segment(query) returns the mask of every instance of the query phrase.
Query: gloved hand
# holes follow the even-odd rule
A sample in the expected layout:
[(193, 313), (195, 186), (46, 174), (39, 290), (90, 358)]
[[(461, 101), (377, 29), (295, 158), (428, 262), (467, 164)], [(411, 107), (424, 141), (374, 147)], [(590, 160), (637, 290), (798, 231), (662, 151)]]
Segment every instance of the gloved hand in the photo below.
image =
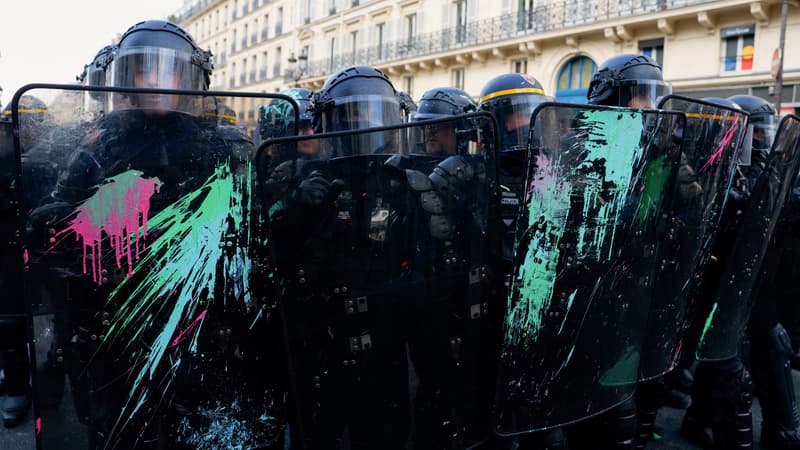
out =
[(330, 181), (319, 171), (313, 171), (310, 175), (299, 184), (295, 192), (295, 200), (302, 204), (312, 206), (318, 206), (326, 202), (332, 201), (337, 197), (344, 187), (344, 182), (340, 179), (336, 179)]

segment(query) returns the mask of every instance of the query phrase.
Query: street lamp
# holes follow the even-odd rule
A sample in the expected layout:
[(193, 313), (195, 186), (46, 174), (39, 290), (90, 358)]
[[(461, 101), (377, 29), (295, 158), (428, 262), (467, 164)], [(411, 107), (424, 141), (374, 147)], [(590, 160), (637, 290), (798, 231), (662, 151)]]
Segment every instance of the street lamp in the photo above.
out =
[(293, 51), (288, 59), (289, 65), (289, 76), (293, 79), (294, 83), (294, 87), (299, 87), (299, 81), (307, 70), (308, 66), (308, 57), (306, 48), (304, 47), (299, 56), (295, 58)]

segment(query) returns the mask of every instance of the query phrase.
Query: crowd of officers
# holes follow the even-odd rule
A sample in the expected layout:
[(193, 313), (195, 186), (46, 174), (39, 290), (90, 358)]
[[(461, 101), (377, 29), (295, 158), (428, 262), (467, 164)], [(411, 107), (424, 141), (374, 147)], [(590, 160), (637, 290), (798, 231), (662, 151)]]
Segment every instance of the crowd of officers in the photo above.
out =
[[(730, 360), (698, 364), (690, 356), (667, 376), (641, 383), (635, 396), (604, 413), (569, 426), (492, 442), (496, 448), (599, 449), (641, 449), (660, 434), (654, 425), (657, 412), (664, 405), (686, 409), (682, 430), (696, 443), (706, 448), (751, 448), (751, 393), (758, 395), (762, 409), (761, 448), (800, 449), (800, 417), (793, 388), (791, 367), (800, 368), (796, 350), (800, 342), (797, 312), (792, 309), (790, 293), (780, 291), (789, 284), (772, 273), (772, 289), (759, 297), (740, 354)], [(520, 178), (524, 176), (524, 159), (502, 157), (527, 150), (531, 113), (538, 104), (551, 100), (534, 76), (516, 73), (500, 75), (488, 80), (476, 100), (464, 91), (446, 86), (425, 91), (417, 102), (395, 89), (388, 77), (372, 67), (350, 67), (331, 76), (318, 93), (296, 87), (283, 92), (300, 106), (297, 134), (306, 135), (397, 125), (407, 122), (424, 121), (484, 111), (493, 114), (499, 127), (500, 179), (504, 192), (503, 215), (503, 256), (509, 263), (514, 260), (514, 222), (522, 196)], [(171, 23), (149, 20), (131, 27), (117, 46), (103, 48), (79, 79), (84, 85), (101, 86), (208, 90), (212, 55), (199, 49), (187, 34)], [(601, 65), (591, 79), (587, 100), (588, 104), (653, 109), (658, 98), (671, 93), (658, 64), (649, 56), (626, 54), (613, 57)], [(26, 326), (16, 318), (0, 318), (0, 338), (5, 397), (1, 410), (5, 427), (15, 427), (26, 419), (32, 398), (24, 339)], [(407, 429), (393, 429), (393, 424), (407, 424), (408, 410), (401, 408), (396, 416), (366, 417), (356, 414), (360, 427), (350, 423), (348, 438), (354, 448), (407, 448)], [(751, 168), (766, 158), (774, 136), (775, 111), (764, 99), (740, 94), (728, 99), (705, 99), (749, 113), (755, 128)], [(446, 124), (424, 127), (424, 152), (432, 156), (458, 155), (456, 127)], [(322, 203), (336, 182), (317, 175), (304, 180), (297, 192), (308, 205)], [(428, 431), (423, 421), (430, 413), (420, 401), (416, 407), (416, 439), (412, 448), (443, 448), (435, 427)], [(48, 106), (32, 96), (24, 96), (19, 105), (20, 120), (46, 120)], [(125, 51), (144, 49), (161, 67), (136, 67), (134, 63), (123, 64)], [(168, 96), (141, 96), (133, 107), (174, 109)], [(745, 195), (752, 182), (745, 170), (739, 170), (730, 195)], [(319, 152), (319, 142), (310, 139), (297, 142), (297, 157), (310, 157)], [(280, 133), (263, 123), (255, 140), (280, 137)], [(169, 58), (188, 47), (191, 61)], [(406, 372), (392, 374), (377, 371), (375, 377), (407, 377)], [(332, 443), (321, 439), (310, 446), (321, 449)], [(425, 370), (424, 362), (413, 361), (418, 372)], [(781, 236), (794, 243), (797, 236)], [(8, 106), (3, 118), (11, 120)], [(293, 123), (287, 118), (285, 134)], [(434, 388), (421, 384), (419, 389)], [(371, 102), (361, 102), (366, 95)], [(97, 180), (83, 180), (84, 185)]]

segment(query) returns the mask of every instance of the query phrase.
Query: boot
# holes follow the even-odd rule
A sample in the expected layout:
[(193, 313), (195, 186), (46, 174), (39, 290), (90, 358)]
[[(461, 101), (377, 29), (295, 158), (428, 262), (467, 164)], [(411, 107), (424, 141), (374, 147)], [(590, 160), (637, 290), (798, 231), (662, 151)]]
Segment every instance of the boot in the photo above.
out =
[(710, 411), (710, 393), (713, 387), (713, 380), (714, 368), (712, 363), (698, 363), (694, 377), (694, 381), (691, 388), (691, 403), (686, 412), (683, 419), (681, 429), (682, 434), (692, 443), (704, 449), (713, 448), (713, 433), (711, 428)]
[(754, 336), (752, 362), (754, 367), (753, 372), (762, 409), (761, 446), (766, 449), (800, 449), (800, 416), (795, 395), (792, 376), (791, 360), (793, 356), (793, 351), (789, 335), (781, 324), (777, 324), (769, 330), (762, 348), (755, 347), (756, 340)]

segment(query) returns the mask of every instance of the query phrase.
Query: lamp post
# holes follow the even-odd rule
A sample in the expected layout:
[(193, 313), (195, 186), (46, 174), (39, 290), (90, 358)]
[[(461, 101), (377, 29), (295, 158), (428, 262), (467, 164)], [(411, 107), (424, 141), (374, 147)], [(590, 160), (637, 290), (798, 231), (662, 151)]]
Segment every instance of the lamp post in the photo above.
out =
[(289, 55), (288, 61), (290, 65), (289, 70), (290, 75), (294, 82), (294, 87), (300, 87), (299, 81), (307, 70), (308, 64), (308, 56), (305, 47), (301, 52), (299, 56), (296, 59), (293, 52)]

